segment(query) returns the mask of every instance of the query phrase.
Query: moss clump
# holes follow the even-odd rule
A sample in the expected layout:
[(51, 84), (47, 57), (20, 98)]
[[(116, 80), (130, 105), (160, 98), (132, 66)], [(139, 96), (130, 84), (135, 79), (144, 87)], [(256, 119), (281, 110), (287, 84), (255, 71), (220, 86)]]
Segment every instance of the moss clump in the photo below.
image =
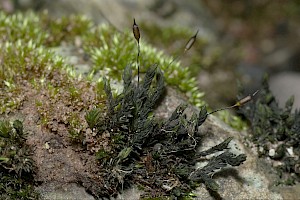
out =
[(2, 64), (0, 74), (1, 80), (0, 87), (4, 92), (0, 94), (0, 113), (7, 113), (19, 107), (24, 99), (23, 93), (21, 90), (21, 86), (24, 85), (24, 81), (30, 82), (32, 86), (37, 88), (43, 86), (47, 84), (47, 80), (53, 79), (58, 71), (62, 69), (67, 69), (67, 67), (63, 62), (62, 58), (54, 55), (55, 54), (51, 52), (42, 47), (39, 47), (31, 40), (27, 43), (21, 40), (18, 40), (14, 42), (6, 42), (0, 44), (0, 52), (2, 59)]
[[(102, 188), (97, 191), (91, 191), (96, 196), (109, 196), (114, 195), (124, 188), (132, 184), (139, 185), (145, 192), (144, 197), (156, 197), (171, 196), (171, 198), (182, 198), (188, 194), (202, 182), (211, 190), (218, 191), (218, 185), (212, 178), (213, 174), (228, 165), (237, 166), (243, 163), (247, 157), (244, 154), (236, 155), (227, 150), (228, 144), (232, 138), (228, 138), (222, 143), (202, 152), (197, 152), (198, 147), (201, 146), (201, 140), (203, 136), (198, 131), (199, 126), (205, 121), (208, 114), (204, 106), (197, 115), (194, 112), (189, 120), (184, 113), (187, 105), (179, 105), (168, 120), (158, 120), (151, 114), (156, 103), (162, 95), (164, 90), (164, 77), (161, 71), (155, 66), (149, 67), (142, 82), (138, 85), (134, 85), (131, 66), (127, 66), (124, 71), (123, 76), (123, 80), (124, 84), (122, 93), (116, 96), (113, 95), (108, 81), (105, 81), (105, 90), (107, 97), (107, 106), (106, 117), (96, 120), (100, 111), (92, 110), (86, 116), (87, 122), (93, 130), (95, 136), (94, 141), (99, 141), (94, 145), (99, 147), (96, 156), (99, 161), (101, 173), (104, 181)], [(195, 163), (202, 157), (216, 152), (221, 152), (218, 156), (214, 156), (203, 168), (199, 169), (195, 168)], [(104, 135), (106, 135), (106, 141), (102, 140)]]
[(57, 19), (51, 19), (45, 12), (40, 15), (40, 26), (43, 30), (47, 32), (48, 37), (43, 42), (44, 45), (48, 47), (53, 47), (60, 46), (62, 42), (63, 43), (68, 43), (75, 44), (75, 42), (76, 38), (80, 39), (80, 38), (89, 33), (89, 31), (93, 28), (94, 24), (87, 18), (83, 16), (75, 15), (64, 17)]
[(234, 114), (227, 110), (222, 111), (218, 112), (217, 117), (224, 121), (227, 124), (237, 130), (247, 130), (249, 126), (248, 125), (246, 121), (239, 116)]
[(0, 12), (0, 32), (1, 36), (0, 39), (1, 43), (8, 42), (14, 42), (20, 40), (21, 40), (26, 43), (34, 40), (34, 43), (38, 46), (40, 46), (45, 40), (47, 36), (47, 34), (43, 31), (41, 26), (39, 26), (40, 20), (38, 16), (32, 13), (28, 13), (25, 17), (24, 15), (20, 13), (12, 15), (8, 15), (2, 12)]
[(16, 120), (12, 124), (8, 121), (4, 121), (0, 120), (0, 199), (37, 199), (38, 195), (34, 192), (33, 185), (33, 161), (31, 158), (31, 150), (29, 146), (25, 142), (25, 138), (26, 134), (24, 133), (22, 121)]
[(300, 162), (299, 158), (300, 152), (299, 144), (300, 140), (299, 134), (300, 130), (300, 112), (298, 111), (292, 112), (293, 100), (292, 96), (287, 102), (284, 108), (280, 108), (268, 85), (268, 80), (266, 76), (263, 81), (263, 85), (256, 101), (247, 105), (241, 109), (242, 113), (251, 123), (252, 133), (249, 139), (256, 144), (259, 155), (263, 157), (267, 157), (271, 159), (271, 164), (274, 166), (280, 178), (277, 183), (289, 184), (293, 184), (300, 181)]
[[(77, 16), (65, 17), (61, 19), (51, 19), (44, 13), (37, 15), (32, 13), (7, 15), (1, 12), (0, 15), (1, 50), (3, 67), (2, 65), (0, 69), (0, 79), (5, 81), (0, 81), (0, 86), (6, 90), (10, 87), (8, 93), (13, 93), (12, 98), (2, 97), (1, 108), (1, 113), (8, 112), (12, 109), (18, 108), (22, 101), (21, 95), (13, 95), (18, 93), (18, 87), (15, 83), (16, 76), (27, 76), (33, 84), (38, 85), (49, 77), (46, 73), (53, 71), (53, 68), (66, 68), (70, 71), (70, 67), (65, 65), (63, 59), (51, 53), (53, 47), (65, 44), (76, 47), (78, 51), (82, 51), (88, 65), (93, 64), (88, 73), (89, 80), (95, 80), (104, 75), (109, 75), (112, 79), (121, 80), (120, 72), (127, 65), (134, 62), (136, 53), (135, 44), (131, 36), (128, 32), (122, 33), (118, 32), (113, 28), (106, 25), (96, 26), (89, 20), (81, 16)], [(201, 98), (204, 94), (198, 91), (195, 78), (192, 77), (189, 69), (181, 67), (179, 62), (174, 62), (170, 64), (173, 58), (163, 55), (163, 52), (158, 50), (143, 42), (141, 45), (141, 71), (145, 72), (144, 66), (148, 66), (154, 63), (158, 64), (164, 72), (166, 76), (166, 83), (177, 88), (186, 94), (189, 98), (191, 103), (199, 107), (205, 104)], [(103, 84), (101, 78), (98, 80)], [(15, 89), (16, 92), (10, 91)]]

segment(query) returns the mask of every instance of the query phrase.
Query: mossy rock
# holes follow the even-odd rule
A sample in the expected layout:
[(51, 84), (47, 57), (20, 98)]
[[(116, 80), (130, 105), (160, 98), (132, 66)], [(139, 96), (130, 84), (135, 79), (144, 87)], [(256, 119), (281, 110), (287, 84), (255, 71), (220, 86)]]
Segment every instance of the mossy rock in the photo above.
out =
[[(77, 55), (79, 64), (85, 63), (89, 66), (87, 72), (89, 80), (101, 78), (95, 81), (101, 82), (102, 75), (107, 75), (112, 79), (121, 80), (122, 70), (128, 65), (135, 65), (137, 49), (133, 36), (129, 32), (121, 33), (108, 25), (104, 25), (96, 26), (89, 20), (81, 16), (74, 16), (57, 19), (49, 19), (45, 13), (38, 15), (32, 13), (7, 15), (1, 12), (0, 17), (1, 48), (1, 52), (3, 59), (3, 65), (0, 76), (3, 81), (0, 84), (5, 90), (9, 90), (16, 94), (16, 92), (11, 91), (18, 89), (15, 79), (20, 76), (24, 76), (19, 79), (26, 79), (32, 82), (38, 83), (49, 78), (46, 75), (57, 69), (64, 69), (70, 75), (75, 76), (71, 66), (67, 64), (61, 56), (57, 56), (53, 54), (52, 48), (55, 47), (60, 49), (64, 46), (68, 46), (72, 48)], [(168, 84), (177, 88), (188, 95), (191, 102), (198, 106), (205, 105), (201, 98), (204, 95), (197, 89), (195, 78), (192, 77), (187, 67), (182, 67), (179, 62), (171, 62), (172, 58), (164, 55), (162, 51), (159, 51), (147, 43), (141, 42), (141, 55), (140, 59), (141, 67), (141, 72), (143, 72), (151, 65), (155, 63), (164, 71), (166, 78)], [(21, 100), (18, 95), (13, 95), (15, 100), (6, 100), (1, 99), (1, 113), (17, 108)]]
[[(122, 33), (107, 25), (96, 26), (87, 19), (81, 16), (72, 16), (54, 20), (48, 18), (46, 14), (36, 15), (32, 13), (8, 15), (0, 13), (0, 47), (1, 69), (0, 74), (1, 82), (0, 107), (1, 117), (9, 119), (17, 115), (23, 122), (24, 128), (28, 134), (26, 143), (34, 148), (32, 159), (37, 168), (34, 180), (44, 184), (51, 182), (63, 187), (63, 183), (77, 182), (84, 187), (97, 198), (107, 194), (107, 190), (100, 190), (106, 187), (104, 180), (111, 177), (103, 177), (100, 169), (105, 165), (95, 159), (95, 154), (101, 160), (108, 154), (116, 155), (123, 163), (131, 152), (131, 148), (119, 149), (111, 149), (110, 142), (115, 141), (125, 141), (121, 138), (115, 137), (111, 140), (112, 133), (119, 130), (106, 130), (101, 134), (95, 131), (91, 125), (98, 127), (97, 122), (90, 123), (86, 121), (89, 117), (106, 118), (110, 107), (104, 103), (108, 100), (114, 101), (123, 97), (129, 98), (124, 93), (123, 86), (120, 82), (125, 67), (132, 69), (133, 78), (137, 73), (136, 59), (137, 47), (132, 34), (128, 32)], [(140, 61), (141, 78), (151, 76), (145, 72), (156, 64), (164, 75), (166, 84), (184, 93), (190, 102), (199, 107), (206, 105), (201, 99), (202, 94), (198, 89), (194, 78), (192, 78), (188, 68), (183, 67), (176, 61), (142, 41)], [(62, 47), (68, 47), (77, 60), (73, 64), (83, 64), (90, 67), (85, 75), (76, 72), (67, 57), (58, 55), (53, 49), (62, 49)], [(208, 187), (217, 191), (217, 184), (208, 176), (204, 181)], [(180, 115), (181, 123), (190, 123), (183, 114), (175, 112), (174, 116)], [(108, 77), (112, 86), (112, 90), (108, 89), (108, 83), (104, 81), (104, 76)], [(216, 168), (221, 169), (227, 162), (216, 156), (216, 160), (220, 161), (223, 165)], [(115, 194), (123, 184), (121, 178), (117, 190), (111, 192)], [(86, 115), (88, 110), (94, 110), (93, 116)], [(182, 196), (181, 192), (177, 190), (172, 194)], [(126, 90), (126, 75), (123, 75), (124, 85)], [(123, 171), (119, 169), (113, 169), (117, 174)], [(136, 80), (132, 79), (129, 84), (136, 84)], [(154, 95), (153, 91), (147, 89), (150, 95)], [(214, 175), (214, 169), (208, 175)], [(147, 114), (151, 115), (151, 111), (147, 110)], [(143, 98), (149, 94), (142, 94)], [(159, 77), (156, 82), (159, 86)], [(245, 161), (243, 155), (241, 161)], [(104, 146), (108, 147), (101, 151)], [(118, 104), (115, 109), (119, 109)], [(202, 107), (202, 111), (207, 111)], [(188, 143), (192, 141), (190, 137)]]
[[(74, 16), (57, 19), (51, 19), (44, 13), (37, 15), (33, 13), (19, 13), (10, 15), (0, 12), (0, 30), (1, 36), (0, 41), (1, 51), (0, 86), (1, 90), (0, 99), (0, 109), (1, 117), (9, 119), (16, 115), (24, 122), (26, 131), (28, 130), (27, 143), (35, 147), (33, 161), (38, 167), (35, 177), (36, 181), (46, 182), (53, 179), (60, 181), (61, 177), (66, 180), (73, 180), (82, 176), (84, 172), (80, 172), (76, 175), (70, 174), (66, 168), (59, 169), (54, 167), (59, 163), (63, 163), (70, 157), (74, 160), (85, 157), (85, 153), (81, 152), (79, 156), (74, 154), (71, 147), (64, 149), (65, 145), (76, 144), (81, 151), (83, 142), (89, 152), (98, 152), (97, 147), (92, 147), (93, 142), (89, 140), (91, 133), (85, 121), (86, 112), (96, 105), (98, 108), (105, 109), (104, 103), (106, 99), (103, 82), (104, 75), (116, 84), (114, 95), (120, 93), (117, 89), (123, 69), (131, 64), (134, 73), (137, 74), (135, 65), (137, 49), (134, 39), (130, 33), (121, 33), (107, 25), (96, 26), (89, 20), (81, 16)], [(195, 79), (191, 78), (188, 68), (182, 68), (177, 61), (172, 62), (172, 58), (165, 55), (148, 44), (141, 42), (141, 77), (150, 65), (157, 64), (165, 72), (168, 84), (186, 93), (190, 100), (199, 106), (205, 104), (201, 99), (202, 94), (197, 89)], [(79, 63), (90, 67), (84, 75), (74, 69)], [(59, 54), (57, 49), (67, 48), (72, 50), (68, 56)], [(73, 61), (69, 59), (71, 54), (77, 60)], [(95, 164), (94, 158), (89, 158), (90, 162)], [(81, 164), (77, 164), (74, 168), (81, 168)], [(58, 174), (54, 173), (48, 167), (53, 168)], [(70, 153), (62, 153), (69, 149)], [(88, 180), (82, 183), (87, 184)], [(57, 174), (61, 175), (58, 179)]]

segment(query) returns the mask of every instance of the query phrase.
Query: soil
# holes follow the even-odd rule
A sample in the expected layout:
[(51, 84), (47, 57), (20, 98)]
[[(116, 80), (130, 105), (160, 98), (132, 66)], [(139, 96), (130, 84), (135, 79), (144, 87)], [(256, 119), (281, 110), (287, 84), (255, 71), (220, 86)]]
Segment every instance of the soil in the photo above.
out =
[[(70, 101), (70, 96), (62, 87), (56, 98), (51, 98), (48, 90), (44, 87), (37, 89), (33, 88), (31, 84), (26, 81), (23, 81), (21, 88), (23, 99), (22, 106), (16, 111), (9, 114), (9, 117), (23, 120), (24, 129), (28, 133), (27, 142), (33, 149), (32, 157), (35, 163), (35, 181), (40, 185), (53, 184), (57, 187), (62, 187), (69, 183), (77, 183), (83, 186), (93, 194), (99, 184), (103, 183), (99, 175), (100, 169), (96, 159), (92, 153), (93, 141), (85, 139), (87, 145), (83, 145), (71, 139), (68, 131), (70, 126), (69, 118), (74, 114), (78, 115), (80, 123), (83, 123), (82, 127), (87, 127), (84, 117), (87, 109), (99, 102), (95, 99), (95, 95), (91, 91), (86, 89), (87, 87), (86, 83), (80, 82), (76, 87), (83, 89), (80, 97), (81, 101)], [(93, 132), (86, 128), (82, 128), (81, 132), (88, 132), (85, 134), (88, 138)], [(48, 120), (44, 123), (42, 119), (47, 115)], [(42, 102), (42, 106), (38, 107), (36, 102)], [(50, 82), (58, 83), (59, 78)], [(62, 75), (56, 77), (62, 78)], [(95, 186), (92, 188), (88, 187)]]

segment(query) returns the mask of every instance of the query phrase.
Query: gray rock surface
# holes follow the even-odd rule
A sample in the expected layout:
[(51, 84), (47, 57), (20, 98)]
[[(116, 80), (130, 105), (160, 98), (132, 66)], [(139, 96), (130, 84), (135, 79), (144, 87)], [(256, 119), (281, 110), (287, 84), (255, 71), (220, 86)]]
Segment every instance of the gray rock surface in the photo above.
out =
[(269, 83), (271, 91), (272, 91), (278, 101), (279, 105), (282, 107), (284, 107), (286, 101), (293, 95), (294, 95), (294, 104), (293, 108), (294, 110), (298, 108), (299, 110), (300, 106), (300, 73), (296, 72), (282, 72), (270, 77)]
[(73, 183), (65, 184), (56, 183), (52, 183), (44, 184), (38, 188), (37, 189), (41, 196), (41, 199), (48, 200), (78, 200), (94, 200), (94, 197), (88, 194), (83, 187), (76, 185), (78, 184)]
[(58, 1), (42, 0), (42, 5), (40, 9), (47, 9), (52, 16), (60, 17), (64, 15), (75, 14), (85, 14), (97, 23), (107, 20), (122, 30), (127, 27), (131, 27), (133, 18), (144, 20), (149, 20), (162, 25), (177, 25), (193, 27), (194, 26), (204, 25), (211, 26), (209, 13), (207, 9), (202, 5), (201, 1), (188, 0), (184, 1), (178, 0), (141, 0), (137, 1), (131, 0), (116, 0), (112, 1), (108, 0), (91, 0), (87, 1), (77, 0), (62, 0)]

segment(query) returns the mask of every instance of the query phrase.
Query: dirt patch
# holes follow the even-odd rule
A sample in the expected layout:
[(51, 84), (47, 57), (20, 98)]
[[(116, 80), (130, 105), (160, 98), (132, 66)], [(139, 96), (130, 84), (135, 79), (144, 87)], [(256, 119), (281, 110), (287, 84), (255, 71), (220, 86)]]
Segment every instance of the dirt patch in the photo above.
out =
[[(46, 188), (50, 184), (52, 188), (67, 188), (68, 183), (75, 183), (88, 186), (91, 185), (99, 186), (102, 182), (99, 177), (100, 168), (95, 157), (84, 146), (71, 139), (69, 131), (72, 122), (70, 118), (75, 115), (81, 128), (79, 131), (83, 133), (87, 131), (84, 117), (87, 109), (94, 104), (99, 103), (95, 98), (91, 91), (87, 90), (87, 86), (82, 83), (76, 85), (77, 89), (84, 89), (75, 101), (71, 101), (69, 93), (61, 87), (55, 98), (51, 98), (49, 91), (45, 87), (35, 88), (29, 83), (24, 81), (21, 88), (23, 92), (24, 100), (18, 111), (10, 114), (10, 117), (17, 118), (23, 120), (23, 124), (26, 132), (28, 132), (27, 143), (33, 148), (33, 159), (36, 165), (35, 176), (35, 180), (38, 184), (40, 188)], [(41, 106), (36, 102), (42, 102)]]

